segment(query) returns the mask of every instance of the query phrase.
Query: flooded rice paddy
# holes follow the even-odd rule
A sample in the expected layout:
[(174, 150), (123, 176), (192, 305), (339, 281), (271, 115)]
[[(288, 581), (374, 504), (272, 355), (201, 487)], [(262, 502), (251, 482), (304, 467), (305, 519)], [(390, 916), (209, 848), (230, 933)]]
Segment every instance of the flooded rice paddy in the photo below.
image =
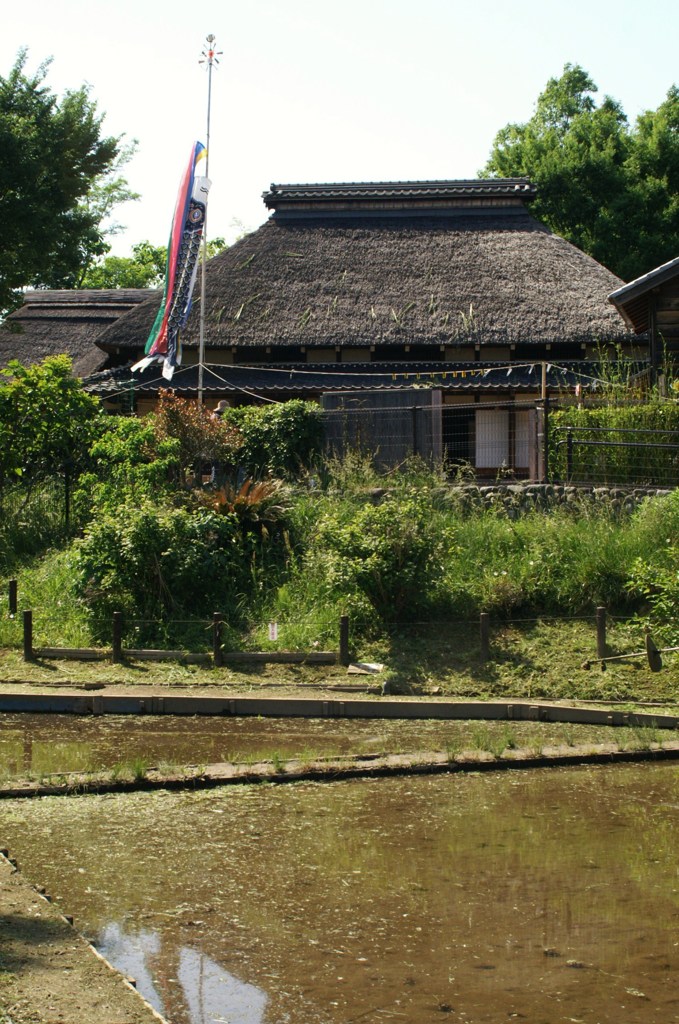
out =
[(651, 740), (666, 740), (670, 734), (661, 730), (599, 727), (583, 725), (518, 722), (415, 720), (335, 719), (181, 716), (86, 716), (39, 714), (3, 714), (0, 732), (0, 780), (25, 775), (40, 777), (57, 773), (98, 771), (141, 761), (147, 766), (265, 760), (296, 757), (304, 759), (350, 754), (410, 753), (420, 751), (446, 751), (452, 755), (468, 750), (486, 750), (499, 755), (505, 748), (522, 747), (538, 753), (544, 744), (592, 744), (615, 741), (622, 747), (644, 746)]
[(669, 1024), (679, 1020), (679, 768), (669, 763), (274, 786), (269, 784), (196, 792), (48, 798), (0, 803), (0, 836), (18, 857), (24, 876), (48, 890), (116, 965), (136, 977), (140, 991), (174, 1024), (333, 1024), (452, 1021), (611, 1024)]

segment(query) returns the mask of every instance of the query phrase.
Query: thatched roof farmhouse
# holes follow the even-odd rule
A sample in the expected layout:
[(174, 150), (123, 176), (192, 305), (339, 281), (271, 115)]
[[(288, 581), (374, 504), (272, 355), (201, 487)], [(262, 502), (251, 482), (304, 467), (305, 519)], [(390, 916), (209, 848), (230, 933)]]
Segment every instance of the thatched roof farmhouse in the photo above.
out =
[[(271, 216), (265, 224), (210, 261), (206, 269), (204, 400), (213, 407), (221, 398), (235, 404), (293, 397), (318, 398), (339, 393), (377, 395), (419, 387), (435, 388), (444, 411), (444, 423), (461, 425), (467, 439), (460, 443), (460, 458), (469, 448), (473, 433), (500, 431), (514, 438), (526, 433), (518, 412), (506, 419), (462, 411), (464, 403), (538, 398), (543, 387), (569, 386), (592, 377), (602, 347), (619, 344), (642, 359), (647, 355), (647, 335), (634, 333), (624, 315), (607, 298), (624, 284), (604, 267), (534, 219), (529, 209), (536, 190), (526, 178), (457, 181), (274, 185), (262, 196)], [(157, 364), (133, 375), (128, 368), (140, 357), (160, 303), (159, 293), (145, 293), (92, 339), (101, 368), (87, 377), (86, 387), (113, 409), (151, 409), (164, 382)], [(183, 362), (171, 381), (174, 392), (188, 396), (198, 394), (199, 288), (183, 338)], [(506, 459), (499, 448), (488, 464)]]
[[(381, 374), (470, 368), (470, 364), (524, 364), (545, 359), (562, 362), (594, 358), (599, 344), (630, 341), (632, 334), (607, 297), (622, 282), (598, 263), (541, 225), (529, 213), (535, 187), (523, 179), (335, 185), (272, 185), (262, 198), (272, 214), (267, 223), (209, 262), (206, 275), (206, 365), (219, 369), (204, 376), (207, 396), (251, 401), (249, 394), (275, 393), (317, 395), (333, 387), (375, 387)], [(158, 307), (155, 296), (115, 321), (97, 340), (106, 350), (129, 354), (130, 363), (140, 354)], [(171, 385), (179, 392), (195, 392), (200, 305), (196, 303), (183, 337), (184, 357)], [(90, 383), (102, 395), (118, 390), (125, 371), (117, 371)], [(163, 386), (153, 366), (138, 377), (139, 396)], [(515, 385), (522, 375), (514, 374), (507, 386)], [(452, 376), (446, 380), (451, 389), (458, 386)]]

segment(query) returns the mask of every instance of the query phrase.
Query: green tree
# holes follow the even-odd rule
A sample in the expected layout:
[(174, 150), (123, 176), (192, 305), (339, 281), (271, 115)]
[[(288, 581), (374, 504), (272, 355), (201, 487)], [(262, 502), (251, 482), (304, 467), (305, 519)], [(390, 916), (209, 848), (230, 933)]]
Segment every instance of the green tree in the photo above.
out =
[(110, 288), (155, 288), (161, 286), (165, 275), (166, 249), (160, 246), (155, 246), (148, 241), (142, 241), (132, 246), (132, 256), (126, 257), (107, 255), (88, 269), (80, 281), (80, 287), (97, 289)]
[[(80, 288), (156, 288), (162, 286), (165, 277), (167, 250), (161, 246), (154, 246), (150, 241), (142, 241), (132, 246), (132, 255), (128, 257), (107, 255), (87, 269), (79, 283)], [(207, 256), (209, 260), (227, 247), (224, 238), (218, 237), (207, 242)]]
[(67, 463), (76, 467), (85, 460), (100, 411), (100, 402), (84, 391), (80, 382), (71, 375), (71, 361), (66, 355), (46, 358), (42, 363), (26, 367), (17, 361), (11, 361), (5, 369), (0, 371), (0, 478), (20, 477), (39, 469), (56, 469)]
[(223, 237), (219, 236), (213, 239), (209, 239), (206, 244), (206, 252), (208, 261), (229, 247)]
[(606, 95), (598, 106), (594, 97), (598, 88), (582, 66), (566, 64), (560, 79), (551, 78), (538, 98), (534, 114), (525, 124), (508, 124), (497, 133), (491, 155), (481, 174), (492, 176), (528, 176), (539, 188), (533, 208), (536, 217), (627, 281), (676, 256), (679, 246), (679, 91), (674, 85), (657, 111), (644, 112), (631, 128), (619, 103)]
[(238, 429), (242, 437), (242, 446), (238, 453), (238, 463), (254, 476), (271, 475), (292, 479), (312, 469), (323, 448), (323, 432), (322, 413), (319, 404), (296, 399), (287, 402), (265, 406), (247, 406), (228, 409), (222, 414), (223, 421)]
[(119, 171), (133, 150), (122, 143), (122, 137), (102, 136), (103, 118), (85, 86), (58, 99), (46, 84), (49, 60), (32, 73), (26, 71), (27, 53), (21, 50), (7, 78), (0, 77), (0, 312), (17, 303), (18, 290), (26, 286), (73, 287), (93, 260), (108, 251), (106, 220), (117, 203), (134, 197)]

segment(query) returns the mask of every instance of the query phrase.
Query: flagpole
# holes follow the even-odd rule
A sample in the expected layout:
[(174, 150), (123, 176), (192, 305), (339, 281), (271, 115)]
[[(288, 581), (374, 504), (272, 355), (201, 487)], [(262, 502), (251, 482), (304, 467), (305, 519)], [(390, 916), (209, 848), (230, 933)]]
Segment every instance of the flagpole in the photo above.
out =
[[(203, 393), (204, 389), (203, 376), (205, 349), (205, 312), (206, 288), (207, 235), (207, 202), (203, 228), (201, 284), (199, 326), (198, 381), (198, 404), (203, 405)], [(206, 38), (206, 46), (201, 55), (200, 63), (206, 63), (208, 75), (207, 120), (206, 135), (205, 178), (209, 177), (210, 139), (211, 107), (212, 77), (213, 66), (219, 62), (217, 53), (214, 48), (215, 38), (214, 34), (209, 34)]]

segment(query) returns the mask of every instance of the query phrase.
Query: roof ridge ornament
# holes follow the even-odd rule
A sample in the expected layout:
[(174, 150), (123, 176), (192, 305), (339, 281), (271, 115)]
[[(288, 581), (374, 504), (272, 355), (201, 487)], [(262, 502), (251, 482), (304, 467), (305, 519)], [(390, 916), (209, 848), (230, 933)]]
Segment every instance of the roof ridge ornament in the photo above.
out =
[(390, 204), (408, 204), (417, 205), (434, 202), (440, 205), (447, 201), (470, 202), (486, 199), (523, 202), (532, 200), (537, 193), (536, 187), (528, 178), (494, 178), (373, 182), (319, 183), (272, 183), (268, 191), (261, 195), (267, 208), (303, 204), (306, 209), (317, 207), (326, 209), (334, 203), (349, 204), (364, 208), (371, 203)]

